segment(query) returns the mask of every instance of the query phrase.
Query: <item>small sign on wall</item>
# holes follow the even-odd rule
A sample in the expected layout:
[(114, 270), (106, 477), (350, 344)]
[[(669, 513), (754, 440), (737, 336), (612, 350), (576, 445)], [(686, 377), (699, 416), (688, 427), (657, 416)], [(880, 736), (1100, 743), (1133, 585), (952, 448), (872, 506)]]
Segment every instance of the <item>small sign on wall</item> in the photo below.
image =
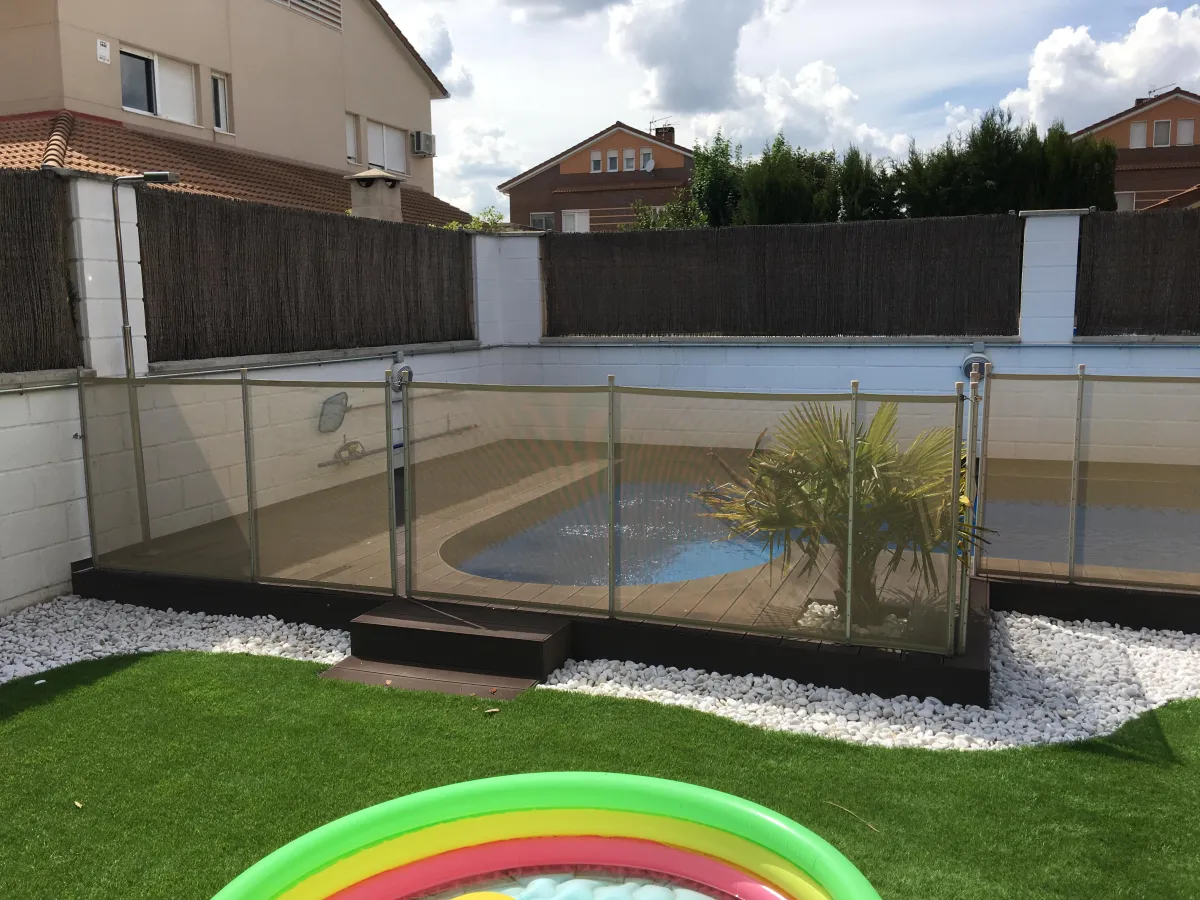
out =
[(102, 63), (107, 64), (111, 64), (111, 49), (109, 40), (97, 39), (97, 60)]

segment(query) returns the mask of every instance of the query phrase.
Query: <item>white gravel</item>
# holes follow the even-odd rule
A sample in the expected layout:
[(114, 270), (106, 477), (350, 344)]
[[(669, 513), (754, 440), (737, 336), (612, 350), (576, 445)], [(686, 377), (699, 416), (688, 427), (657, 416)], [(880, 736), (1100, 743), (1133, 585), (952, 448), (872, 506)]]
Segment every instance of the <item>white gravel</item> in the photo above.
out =
[[(640, 699), (697, 709), (767, 729), (815, 734), (867, 744), (952, 749), (987, 749), (1078, 740), (1111, 732), (1125, 722), (1173, 699), (1200, 697), (1200, 636), (1167, 631), (1131, 630), (1094, 622), (1070, 623), (1026, 615), (994, 613), (992, 623), (992, 708), (943, 704), (937, 700), (902, 696), (888, 699), (766, 677), (728, 676), (625, 662), (570, 661), (547, 680), (549, 689)], [(334, 664), (349, 653), (348, 633), (285, 623), (270, 617), (244, 618), (156, 611), (125, 605), (68, 597), (22, 610), (0, 621), (0, 683), (77, 661), (124, 653), (179, 649), (260, 654)]]

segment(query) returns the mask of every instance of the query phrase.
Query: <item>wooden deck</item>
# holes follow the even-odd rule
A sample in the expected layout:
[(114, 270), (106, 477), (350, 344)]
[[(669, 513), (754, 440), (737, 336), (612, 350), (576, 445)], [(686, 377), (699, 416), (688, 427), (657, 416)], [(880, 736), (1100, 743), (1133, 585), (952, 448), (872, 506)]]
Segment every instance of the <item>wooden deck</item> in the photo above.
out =
[[(561, 492), (566, 505), (591, 492), (606, 468), (604, 461), (591, 459), (552, 466), (426, 513), (417, 505), (413, 595), (547, 609), (580, 614), (604, 614), (609, 605), (607, 584), (566, 585), (508, 581), (477, 576), (454, 568), (446, 559), (445, 546), (472, 528)], [(362, 589), (391, 594), (385, 479), (373, 477), (266, 508), (259, 513), (260, 578), (288, 583)], [(806, 627), (796, 623), (808, 603), (833, 603), (839, 577), (830, 569), (832, 553), (802, 577), (796, 567), (784, 575), (778, 563), (691, 580), (617, 587), (615, 600), (620, 614), (637, 618), (664, 619), (736, 631), (770, 632), (820, 640), (843, 640), (845, 626)], [(148, 556), (135, 546), (105, 557), (103, 565), (139, 571), (240, 579), (249, 579), (249, 547), (245, 517), (236, 517), (156, 539)], [(397, 528), (397, 574), (399, 590), (403, 594), (405, 528)], [(916, 580), (901, 573), (892, 579), (896, 587), (913, 589)], [(940, 649), (934, 643), (913, 649)], [(856, 626), (857, 635), (870, 637)]]

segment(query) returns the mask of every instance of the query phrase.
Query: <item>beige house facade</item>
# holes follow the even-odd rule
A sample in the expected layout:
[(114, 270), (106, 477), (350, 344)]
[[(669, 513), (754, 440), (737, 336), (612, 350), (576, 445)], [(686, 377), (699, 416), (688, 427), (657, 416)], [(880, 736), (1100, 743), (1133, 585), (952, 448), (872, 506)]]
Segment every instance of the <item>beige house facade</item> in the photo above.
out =
[(434, 189), (431, 101), (448, 97), (447, 91), (376, 0), (3, 0), (0, 4), (0, 119), (60, 109), (187, 141), (196, 141), (346, 174), (374, 166), (405, 176), (410, 185), (432, 194)]

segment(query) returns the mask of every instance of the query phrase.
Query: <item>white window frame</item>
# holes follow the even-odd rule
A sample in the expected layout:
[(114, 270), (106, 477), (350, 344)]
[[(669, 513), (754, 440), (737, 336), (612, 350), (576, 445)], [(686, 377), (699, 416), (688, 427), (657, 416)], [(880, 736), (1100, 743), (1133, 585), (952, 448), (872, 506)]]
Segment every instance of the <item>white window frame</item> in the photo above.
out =
[[(1153, 147), (1165, 147), (1170, 146), (1171, 142), (1172, 126), (1172, 120), (1168, 119), (1164, 120), (1154, 120), (1151, 135), (1151, 143)], [(1157, 136), (1158, 126), (1164, 123), (1167, 127), (1167, 137), (1165, 143), (1159, 143)]]
[[(223, 133), (232, 134), (229, 98), (229, 78), (227, 74), (211, 71), (211, 81), (214, 92), (214, 130)], [(221, 120), (221, 124), (217, 124), (218, 116)]]
[[(1150, 136), (1147, 133), (1147, 123), (1144, 119), (1130, 123), (1130, 130), (1129, 149), (1142, 149), (1146, 148)], [(1141, 128), (1141, 143), (1135, 142), (1135, 132), (1139, 125)]]
[(596, 150), (591, 152), (590, 159), (591, 159), (590, 170), (590, 174), (600, 174), (603, 170), (603, 160), (601, 151)]
[(534, 212), (530, 214), (530, 226), (534, 228), (540, 228), (534, 221), (534, 217), (549, 217), (550, 223), (549, 227), (542, 227), (538, 230), (551, 231), (555, 231), (555, 212)]
[(346, 112), (346, 158), (348, 164), (361, 164), (360, 120), (357, 114)]
[(1176, 130), (1177, 141), (1183, 130), (1182, 126), (1184, 122), (1190, 123), (1192, 136), (1191, 140), (1186, 143), (1177, 143), (1178, 146), (1191, 146), (1195, 144), (1195, 118), (1182, 118), (1177, 121)]
[(619, 171), (620, 159), (620, 150), (607, 150), (607, 164), (606, 171), (611, 173)]
[[(366, 150), (367, 156), (366, 162), (370, 166), (375, 167), (375, 161), (371, 160), (370, 133), (371, 124), (378, 125), (383, 129), (384, 139), (384, 157), (383, 164), (377, 167), (393, 173), (398, 174), (408, 174), (409, 133), (405, 130), (376, 120), (366, 119), (368, 137)], [(386, 168), (387, 154), (387, 135), (389, 130), (398, 133), (401, 146), (401, 156), (403, 163), (403, 169)]]
[(635, 171), (637, 167), (637, 152), (632, 148), (627, 148), (622, 151), (623, 157), (623, 171)]
[(1136, 192), (1130, 191), (1124, 192), (1116, 192), (1115, 195), (1117, 203), (1117, 211), (1134, 211), (1136, 207)]
[[(563, 222), (563, 232), (580, 233), (590, 233), (590, 210), (586, 209), (581, 209), (577, 210), (562, 210)], [(577, 227), (579, 221), (578, 216), (583, 216), (585, 228), (581, 229)], [(567, 216), (571, 216), (572, 228), (567, 229)]]
[(156, 53), (131, 46), (121, 46), (118, 54), (126, 54), (152, 62), (153, 93), (154, 91), (153, 103), (154, 111), (148, 111), (122, 105), (122, 110), (139, 115), (149, 116), (176, 123), (198, 127), (197, 101), (195, 85), (197, 65), (172, 57), (161, 57), (187, 67), (191, 70), (193, 82), (193, 99), (192, 122), (163, 115), (161, 111), (161, 103), (159, 97), (161, 81), (160, 67), (160, 55)]
[(645, 147), (641, 149), (640, 155), (639, 168), (641, 171), (645, 171), (647, 167), (647, 163), (653, 161), (653, 148)]

